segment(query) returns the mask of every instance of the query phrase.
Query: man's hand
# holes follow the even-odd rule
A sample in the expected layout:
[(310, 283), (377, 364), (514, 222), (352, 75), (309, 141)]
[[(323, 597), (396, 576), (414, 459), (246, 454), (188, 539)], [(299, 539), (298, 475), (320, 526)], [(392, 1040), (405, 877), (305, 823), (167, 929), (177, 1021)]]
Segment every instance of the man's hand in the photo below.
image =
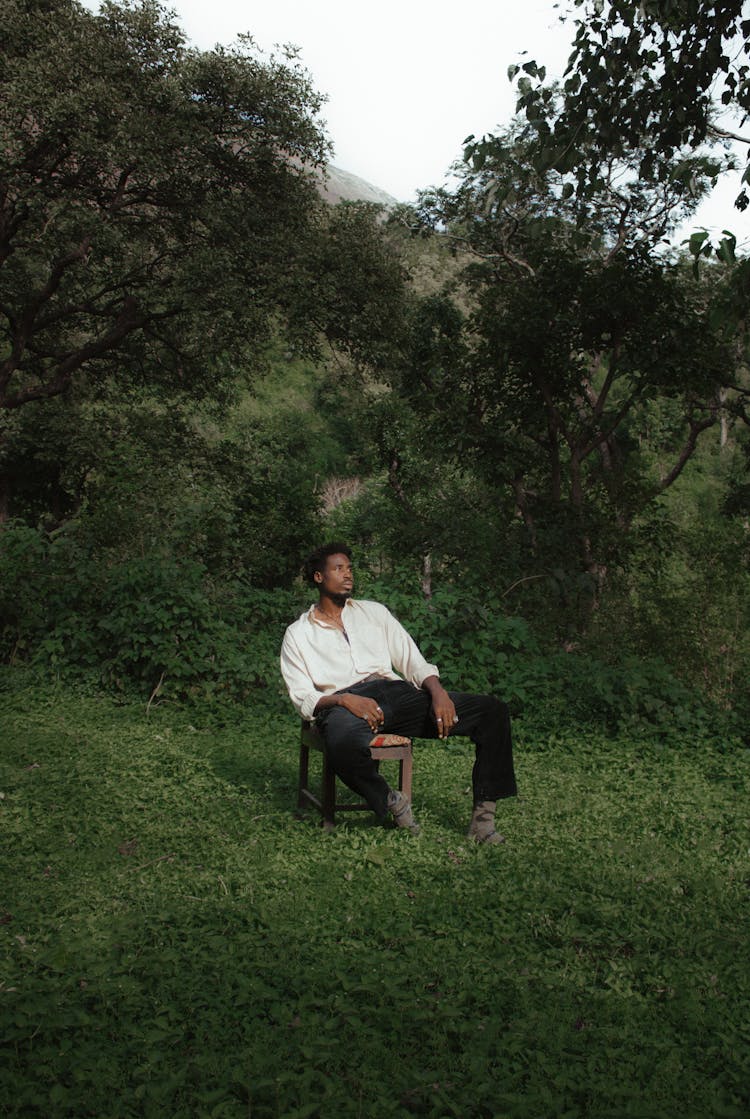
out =
[(437, 727), (438, 737), (442, 739), (447, 738), (458, 721), (454, 704), (447, 692), (442, 686), (436, 676), (431, 676), (424, 681), (422, 686), (430, 693), (432, 701), (432, 711)]
[(373, 698), (348, 693), (344, 693), (338, 696), (339, 705), (343, 706), (357, 717), (365, 720), (374, 734), (384, 720), (384, 713)]

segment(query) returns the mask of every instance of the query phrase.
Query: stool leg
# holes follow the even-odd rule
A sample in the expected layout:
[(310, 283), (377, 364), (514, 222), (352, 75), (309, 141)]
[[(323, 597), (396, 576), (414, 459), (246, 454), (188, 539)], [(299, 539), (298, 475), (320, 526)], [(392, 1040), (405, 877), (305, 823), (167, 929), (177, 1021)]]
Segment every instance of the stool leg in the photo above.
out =
[(308, 788), (309, 774), (309, 748), (305, 742), (301, 740), (300, 747), (298, 793), (297, 808), (303, 808), (306, 802), (302, 791)]
[(329, 763), (324, 750), (322, 756), (323, 761), (322, 784), (322, 807), (323, 825), (329, 829), (335, 827), (335, 801), (336, 797), (335, 774)]
[(401, 759), (399, 767), (400, 771), (400, 787), (405, 796), (410, 800), (412, 795), (412, 780), (413, 760), (412, 751), (410, 748), (403, 759)]

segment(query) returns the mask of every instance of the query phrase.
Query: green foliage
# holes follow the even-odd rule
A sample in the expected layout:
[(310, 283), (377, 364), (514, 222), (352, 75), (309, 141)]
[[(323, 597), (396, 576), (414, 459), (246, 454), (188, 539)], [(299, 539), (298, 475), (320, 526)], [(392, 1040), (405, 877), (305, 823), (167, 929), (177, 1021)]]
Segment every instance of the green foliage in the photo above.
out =
[(414, 800), (423, 826), (419, 839), (351, 817), (331, 834), (294, 815), (297, 724), (289, 714), (270, 714), (263, 694), (251, 696), (242, 724), (217, 731), (198, 716), (92, 700), (6, 670), (0, 677), (3, 748), (0, 813), (10, 848), (0, 870), (0, 1012), (3, 1109), (7, 1116), (224, 1117), (360, 1116), (364, 1119), (586, 1117), (743, 1116), (747, 1110), (746, 1006), (750, 993), (744, 950), (747, 930), (748, 753), (654, 749), (633, 736), (614, 742), (565, 730), (519, 739), (517, 755), (523, 798), (499, 806), (505, 846), (483, 850), (465, 842), (471, 757), (467, 748), (417, 745)]
[(384, 601), (402, 621), (430, 661), (437, 664), (446, 687), (460, 691), (496, 694), (507, 702), (526, 727), (539, 731), (590, 727), (614, 735), (634, 735), (641, 739), (691, 748), (722, 737), (736, 745), (746, 734), (739, 712), (735, 718), (720, 704), (707, 699), (701, 689), (681, 680), (663, 658), (629, 654), (612, 647), (592, 653), (571, 646), (564, 652), (538, 640), (524, 619), (508, 613), (504, 600), (487, 593), (480, 598), (466, 592), (466, 584), (438, 586), (429, 600), (417, 594), (405, 569), (366, 584), (360, 595)]
[(287, 281), (303, 251), (319, 199), (308, 168), (323, 161), (327, 148), (317, 119), (322, 100), (292, 56), (263, 58), (247, 37), (234, 47), (206, 52), (189, 49), (171, 14), (154, 2), (109, 4), (96, 16), (73, 0), (40, 5), (4, 0), (0, 87), (0, 172), (6, 186), (2, 200), (0, 404), (11, 409), (64, 392), (83, 372), (95, 379), (115, 372), (128, 382), (170, 383), (209, 395), (220, 383), (230, 356), (236, 359), (265, 340), (291, 286)]
[(311, 242), (304, 264), (306, 270), (300, 277), (298, 298), (293, 301), (300, 313), (290, 315), (290, 330), (293, 338), (298, 330), (303, 337), (311, 322), (314, 331), (321, 331), (329, 343), (361, 365), (377, 368), (388, 367), (398, 352), (405, 325), (406, 294), (404, 269), (399, 255), (382, 229), (382, 208), (362, 202), (343, 202), (325, 209), (320, 217), (317, 238)]
[(44, 583), (47, 560), (47, 550), (43, 537), (33, 528), (20, 523), (6, 526), (0, 538), (0, 618), (2, 622), (3, 659), (14, 657), (30, 650), (47, 623), (46, 595), (40, 592)]
[(8, 431), (3, 459), (6, 477), (24, 482), (16, 487), (9, 504), (14, 515), (56, 533), (62, 526), (94, 560), (116, 561), (155, 550), (199, 561), (217, 577), (242, 575), (263, 586), (291, 579), (297, 571), (296, 557), (318, 528), (318, 502), (311, 462), (318, 432), (282, 413), (259, 420), (245, 410), (246, 394), (211, 411), (181, 398), (159, 398), (146, 391), (125, 392), (110, 381), (97, 396), (77, 391), (70, 399), (33, 403), (18, 413), (12, 431)]
[[(702, 161), (694, 157), (701, 144), (719, 142), (730, 137), (717, 122), (718, 113), (743, 116), (748, 110), (748, 51), (750, 28), (745, 5), (739, 0), (711, 5), (698, 0), (661, 0), (637, 5), (624, 0), (575, 0), (573, 49), (561, 88), (562, 105), (557, 106), (554, 90), (544, 85), (545, 71), (533, 61), (508, 73), (511, 80), (517, 79), (518, 106), (538, 132), (537, 161), (572, 176), (579, 200), (586, 203), (611, 175), (613, 162), (631, 160), (639, 181), (677, 187), (688, 198), (697, 196), (702, 176), (716, 177), (724, 160)], [(744, 189), (735, 203), (742, 210), (748, 203)], [(726, 251), (726, 237), (718, 251)]]
[[(308, 595), (298, 591), (262, 590), (243, 579), (215, 582), (199, 561), (154, 553), (110, 563), (96, 562), (64, 533), (48, 540), (21, 524), (7, 527), (0, 538), (0, 558), (3, 658), (32, 662), (64, 675), (84, 675), (119, 691), (135, 691), (160, 702), (178, 700), (232, 715), (232, 705), (245, 702), (252, 688), (266, 688), (267, 702), (275, 707), (286, 702), (278, 671), (278, 652), (285, 627), (303, 609)], [(737, 739), (743, 703), (735, 681), (725, 679), (723, 689), (708, 688), (700, 663), (683, 683), (663, 659), (598, 647), (560, 651), (548, 638), (542, 643), (523, 619), (510, 613), (503, 597), (467, 593), (467, 583), (453, 584), (437, 571), (433, 596), (425, 599), (404, 565), (374, 578), (363, 572), (358, 594), (384, 601), (403, 621), (428, 658), (437, 664), (447, 687), (501, 696), (526, 725), (547, 731), (566, 726), (638, 734), (641, 738), (691, 747), (721, 734)], [(686, 648), (677, 623), (672, 636), (680, 648)], [(740, 648), (733, 651), (735, 665), (747, 663)], [(726, 708), (729, 695), (735, 699), (736, 717)], [(548, 593), (554, 591), (554, 581), (546, 581)], [(639, 626), (647, 634), (646, 614)]]
[(181, 700), (215, 707), (245, 700), (251, 688), (267, 687), (271, 704), (279, 698), (278, 652), (285, 627), (297, 609), (298, 597), (289, 592), (266, 593), (243, 580), (226, 581), (217, 586), (199, 561), (154, 552), (112, 563), (98, 561), (63, 533), (49, 539), (21, 524), (7, 525), (0, 537), (2, 647), (5, 660), (29, 660), (63, 675), (87, 676), (116, 691), (135, 692), (153, 699)]
[[(504, 528), (510, 536), (525, 531), (526, 561), (542, 571), (577, 569), (590, 575), (595, 602), (603, 569), (629, 561), (631, 525), (656, 497), (676, 481), (704, 431), (719, 423), (719, 399), (732, 388), (738, 410), (746, 395), (737, 367), (741, 349), (719, 312), (735, 280), (711, 275), (697, 285), (683, 267), (670, 265), (650, 251), (658, 236), (611, 187), (604, 187), (595, 203), (599, 234), (582, 239), (571, 212), (547, 177), (534, 167), (529, 139), (511, 129), (497, 138), (480, 171), (465, 166), (453, 191), (426, 192), (421, 201), (422, 217), (443, 229), (468, 260), (460, 275), (471, 305), (462, 313), (452, 292), (424, 300), (414, 315), (410, 358), (393, 389), (415, 415), (423, 446), (439, 447), (427, 460), (448, 457), (456, 463), (471, 463), (499, 504), (516, 507)], [(644, 434), (651, 412), (672, 403), (671, 443), (662, 446), (658, 471), (648, 469)], [(645, 192), (642, 202), (646, 209), (656, 200)]]

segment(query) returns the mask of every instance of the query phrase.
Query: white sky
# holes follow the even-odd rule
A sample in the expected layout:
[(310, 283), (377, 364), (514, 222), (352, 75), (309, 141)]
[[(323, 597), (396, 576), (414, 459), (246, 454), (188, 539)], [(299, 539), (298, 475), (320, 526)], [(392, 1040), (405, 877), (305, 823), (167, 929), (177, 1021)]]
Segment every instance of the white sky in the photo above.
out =
[(301, 57), (317, 88), (329, 97), (323, 113), (335, 151), (333, 163), (362, 177), (403, 201), (410, 201), (418, 189), (441, 182), (451, 163), (461, 155), (463, 139), (472, 132), (480, 134), (510, 120), (514, 105), (513, 89), (507, 78), (507, 68), (525, 49), (530, 59), (544, 54), (561, 73), (569, 53), (570, 33), (561, 32), (552, 0), (411, 0), (377, 0), (372, 4), (354, 0), (266, 0), (265, 4), (233, 0), (178, 0), (172, 3), (189, 38), (201, 48), (229, 42), (238, 31), (249, 31), (263, 49), (288, 41), (301, 48)]
[[(239, 32), (251, 33), (260, 47), (268, 51), (276, 44), (292, 43), (301, 49), (301, 60), (319, 91), (329, 96), (323, 114), (334, 149), (333, 162), (403, 201), (412, 201), (417, 190), (442, 182), (452, 162), (460, 156), (464, 138), (471, 133), (479, 135), (509, 123), (514, 111), (514, 92), (506, 71), (511, 63), (533, 59), (547, 67), (548, 77), (563, 75), (574, 30), (558, 18), (565, 5), (548, 0), (381, 0), (368, 4), (351, 0), (167, 0), (192, 44), (204, 49), (233, 42)], [(714, 231), (730, 228), (743, 243), (750, 233), (750, 208), (742, 215), (731, 205), (739, 189), (738, 176), (728, 176), (691, 222), (691, 228), (702, 225)], [(98, 0), (83, 0), (94, 11)]]

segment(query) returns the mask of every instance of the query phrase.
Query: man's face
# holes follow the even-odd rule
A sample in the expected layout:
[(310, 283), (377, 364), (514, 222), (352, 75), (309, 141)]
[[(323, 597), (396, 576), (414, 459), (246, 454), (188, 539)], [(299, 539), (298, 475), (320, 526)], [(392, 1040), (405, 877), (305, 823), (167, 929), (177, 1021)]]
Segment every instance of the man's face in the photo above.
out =
[(353, 589), (353, 573), (351, 561), (345, 554), (334, 554), (327, 557), (324, 571), (315, 573), (315, 579), (320, 591), (332, 597), (345, 599), (351, 596)]

